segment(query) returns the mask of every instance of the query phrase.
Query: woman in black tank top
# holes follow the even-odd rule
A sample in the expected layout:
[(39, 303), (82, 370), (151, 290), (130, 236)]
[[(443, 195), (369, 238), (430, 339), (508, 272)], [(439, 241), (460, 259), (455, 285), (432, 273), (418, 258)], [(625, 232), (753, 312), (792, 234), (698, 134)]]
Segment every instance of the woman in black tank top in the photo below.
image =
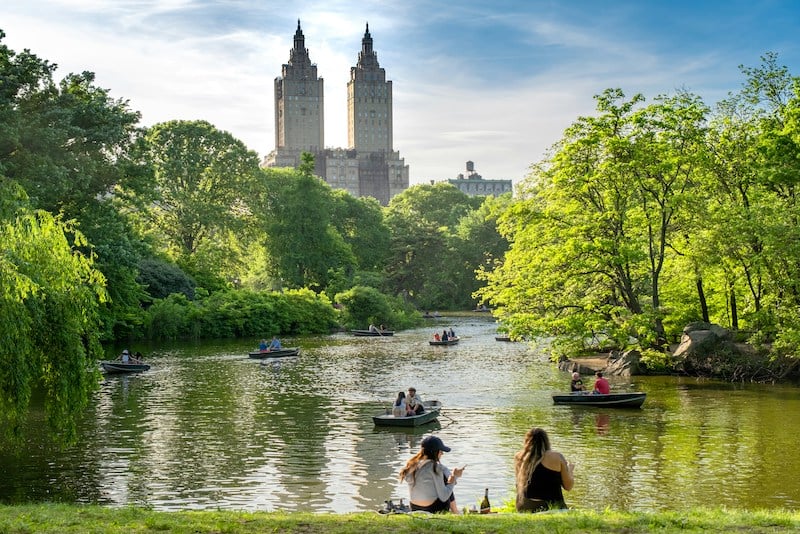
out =
[(562, 454), (551, 449), (549, 439), (546, 432), (540, 428), (533, 428), (526, 435), (522, 449), (515, 454), (515, 469), (517, 493), (516, 509), (520, 512), (534, 512), (567, 507), (563, 497), (562, 488), (569, 491), (573, 486), (574, 480), (573, 476), (574, 464), (566, 461)]

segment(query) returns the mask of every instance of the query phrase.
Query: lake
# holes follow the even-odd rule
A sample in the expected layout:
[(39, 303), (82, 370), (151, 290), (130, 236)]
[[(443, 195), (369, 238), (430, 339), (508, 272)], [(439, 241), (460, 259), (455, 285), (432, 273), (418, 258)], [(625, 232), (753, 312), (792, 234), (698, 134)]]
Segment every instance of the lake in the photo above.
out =
[[(346, 512), (377, 510), (386, 499), (408, 498), (408, 490), (396, 475), (427, 434), (437, 434), (453, 450), (442, 459), (450, 467), (467, 465), (455, 493), (460, 507), (478, 503), (487, 487), (494, 505), (513, 498), (513, 457), (529, 428), (539, 425), (548, 431), (554, 448), (576, 463), (574, 490), (564, 495), (571, 507), (635, 511), (680, 510), (695, 506), (750, 508), (796, 508), (800, 500), (800, 459), (794, 453), (800, 429), (800, 390), (792, 385), (751, 385), (672, 377), (610, 378), (613, 390), (643, 390), (649, 395), (642, 409), (624, 410), (552, 405), (551, 393), (568, 390), (569, 376), (547, 360), (542, 350), (527, 344), (495, 341), (495, 324), (488, 314), (471, 317), (441, 318), (423, 328), (395, 333), (394, 337), (354, 337), (345, 333), (283, 340), (285, 346), (301, 346), (300, 356), (265, 363), (246, 357), (258, 340), (184, 343), (129, 347), (144, 352), (152, 370), (138, 375), (105, 377), (81, 425), (79, 442), (63, 451), (52, 445), (35, 421), (22, 454), (0, 453), (0, 503), (48, 501), (148, 506), (158, 510), (214, 509)], [(374, 428), (371, 417), (388, 407), (398, 392), (414, 385), (425, 400), (439, 399), (444, 405), (439, 422), (417, 430)], [(433, 330), (452, 326), (462, 339), (457, 346), (428, 346)]]

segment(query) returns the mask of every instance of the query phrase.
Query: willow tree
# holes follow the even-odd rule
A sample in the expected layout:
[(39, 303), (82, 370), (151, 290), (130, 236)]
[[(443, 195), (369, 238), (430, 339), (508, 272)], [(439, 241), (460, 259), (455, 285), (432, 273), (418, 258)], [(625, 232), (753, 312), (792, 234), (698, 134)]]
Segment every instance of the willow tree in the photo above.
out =
[(664, 263), (672, 249), (670, 241), (680, 234), (690, 190), (702, 165), (702, 142), (705, 107), (691, 94), (661, 99), (646, 107), (640, 94), (628, 100), (621, 90), (608, 90), (597, 97), (597, 116), (579, 118), (566, 132), (549, 159), (536, 166), (520, 190), (521, 198), (500, 217), (500, 230), (512, 244), (503, 261), (481, 275), (489, 284), (477, 294), (493, 304), (514, 335), (556, 335), (566, 342), (582, 345), (588, 340), (596, 344), (629, 345), (631, 340), (643, 346), (658, 346), (665, 341), (660, 281)]
[[(7, 212), (0, 222), (0, 294), (0, 424), (7, 434), (18, 436), (24, 426), (33, 391), (43, 391), (47, 417), (50, 427), (68, 439), (74, 435), (76, 418), (87, 405), (89, 394), (97, 384), (96, 372), (91, 372), (102, 353), (98, 338), (100, 333), (98, 307), (105, 300), (104, 277), (92, 266), (92, 259), (82, 254), (76, 247), (86, 246), (83, 237), (71, 223), (66, 223), (46, 212), (18, 209), (12, 214)], [(7, 179), (0, 176), (0, 197), (6, 197), (1, 204), (8, 206), (9, 196), (25, 195)]]

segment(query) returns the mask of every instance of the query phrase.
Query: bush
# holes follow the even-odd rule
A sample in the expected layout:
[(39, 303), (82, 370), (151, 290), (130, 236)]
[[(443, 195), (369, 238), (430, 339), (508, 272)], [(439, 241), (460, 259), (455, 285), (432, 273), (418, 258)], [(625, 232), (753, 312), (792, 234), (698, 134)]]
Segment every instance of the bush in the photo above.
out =
[(402, 299), (389, 297), (371, 287), (357, 286), (349, 290), (336, 295), (336, 302), (342, 306), (342, 324), (349, 328), (361, 328), (369, 324), (384, 324), (391, 328), (405, 328), (423, 323), (420, 314), (409, 304), (405, 303)]
[(147, 311), (144, 330), (140, 335), (150, 339), (175, 339), (268, 337), (273, 335), (326, 333), (336, 326), (336, 311), (325, 295), (319, 295), (308, 289), (294, 290), (283, 293), (228, 289), (205, 296), (198, 293), (199, 299), (191, 302), (184, 294), (173, 294), (164, 299), (157, 299)]
[(392, 312), (388, 297), (372, 287), (356, 286), (344, 292), (337, 294), (335, 298), (336, 302), (342, 306), (342, 323), (349, 328), (363, 328), (369, 324), (391, 324)]
[(673, 365), (669, 353), (649, 348), (640, 351), (641, 357), (640, 362), (647, 370), (648, 374), (665, 374), (673, 371)]
[(140, 261), (138, 266), (139, 270), (137, 281), (145, 286), (145, 291), (154, 299), (163, 299), (174, 293), (181, 293), (191, 300), (195, 298), (195, 281), (176, 265), (156, 258), (147, 258)]

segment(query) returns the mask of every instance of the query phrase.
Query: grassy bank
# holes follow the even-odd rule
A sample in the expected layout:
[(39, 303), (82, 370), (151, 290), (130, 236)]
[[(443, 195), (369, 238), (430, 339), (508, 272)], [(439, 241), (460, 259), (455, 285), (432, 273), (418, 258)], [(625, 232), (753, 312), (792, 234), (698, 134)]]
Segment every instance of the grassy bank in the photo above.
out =
[(115, 508), (96, 506), (76, 506), (52, 504), (0, 506), (0, 533), (57, 533), (61, 534), (116, 533), (270, 533), (299, 532), (304, 534), (329, 533), (367, 534), (389, 532), (403, 534), (432, 533), (598, 533), (679, 532), (730, 531), (767, 533), (800, 531), (800, 511), (743, 511), (698, 509), (687, 512), (639, 513), (578, 511), (538, 514), (503, 514), (455, 516), (449, 515), (401, 515), (383, 516), (376, 513), (333, 514), (203, 511), (160, 512), (138, 508)]

